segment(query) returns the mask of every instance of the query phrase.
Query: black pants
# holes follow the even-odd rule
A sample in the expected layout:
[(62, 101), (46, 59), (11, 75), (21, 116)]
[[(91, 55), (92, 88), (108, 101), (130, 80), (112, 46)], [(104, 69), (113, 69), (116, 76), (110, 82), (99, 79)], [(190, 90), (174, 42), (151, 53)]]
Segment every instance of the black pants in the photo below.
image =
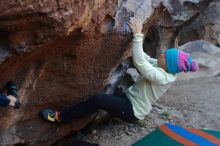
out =
[(73, 121), (82, 117), (90, 115), (96, 112), (100, 109), (104, 110), (110, 114), (119, 118), (124, 121), (129, 122), (133, 122), (138, 120), (134, 115), (134, 113), (131, 102), (130, 101), (127, 97), (122, 97), (104, 94), (99, 94), (85, 101), (81, 102), (62, 111), (60, 113), (61, 122), (67, 123)]

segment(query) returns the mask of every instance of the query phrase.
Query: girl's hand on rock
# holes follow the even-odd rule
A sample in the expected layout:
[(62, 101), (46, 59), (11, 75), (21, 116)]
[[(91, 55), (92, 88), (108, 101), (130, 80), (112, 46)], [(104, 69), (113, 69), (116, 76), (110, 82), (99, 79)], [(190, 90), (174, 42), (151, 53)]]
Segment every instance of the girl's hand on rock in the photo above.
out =
[(142, 24), (140, 20), (137, 18), (133, 17), (131, 18), (130, 19), (128, 25), (129, 25), (131, 29), (134, 34), (137, 33), (142, 33)]

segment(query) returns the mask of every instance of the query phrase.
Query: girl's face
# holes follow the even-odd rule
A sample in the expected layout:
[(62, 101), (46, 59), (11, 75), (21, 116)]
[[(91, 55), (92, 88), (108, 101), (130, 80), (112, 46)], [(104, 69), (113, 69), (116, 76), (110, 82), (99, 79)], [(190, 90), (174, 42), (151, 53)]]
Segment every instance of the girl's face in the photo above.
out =
[(158, 66), (164, 69), (165, 71), (166, 69), (166, 55), (167, 54), (163, 53), (158, 57)]

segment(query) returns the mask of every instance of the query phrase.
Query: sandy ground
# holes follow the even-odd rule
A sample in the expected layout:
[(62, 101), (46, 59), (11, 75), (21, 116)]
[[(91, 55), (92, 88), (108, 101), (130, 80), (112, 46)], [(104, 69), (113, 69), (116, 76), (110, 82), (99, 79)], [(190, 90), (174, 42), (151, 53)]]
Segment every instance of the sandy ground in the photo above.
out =
[(175, 82), (165, 95), (163, 96), (153, 108), (150, 114), (142, 121), (135, 123), (126, 123), (114, 118), (111, 119), (95, 127), (91, 130), (87, 130), (86, 132), (80, 132), (65, 139), (54, 145), (59, 146), (63, 146), (72, 143), (77, 140), (88, 141), (86, 142), (97, 143), (101, 146), (127, 146), (131, 145), (138, 140), (152, 131), (158, 126), (163, 123), (169, 122), (171, 123), (198, 128), (211, 129), (220, 130), (220, 87), (219, 89), (220, 81), (220, 76), (209, 78), (199, 78), (188, 81), (179, 81)]

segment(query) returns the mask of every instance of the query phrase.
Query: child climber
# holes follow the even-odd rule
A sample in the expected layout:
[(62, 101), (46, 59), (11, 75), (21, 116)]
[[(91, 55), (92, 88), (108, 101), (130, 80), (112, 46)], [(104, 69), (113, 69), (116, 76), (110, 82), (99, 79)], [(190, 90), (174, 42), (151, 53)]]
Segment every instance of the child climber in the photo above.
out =
[(133, 62), (136, 67), (143, 77), (143, 78), (127, 89), (126, 93), (126, 97), (121, 97), (110, 95), (104, 94), (100, 94), (93, 97), (61, 111), (57, 111), (49, 108), (43, 109), (40, 114), (47, 120), (53, 122), (60, 122), (67, 123), (78, 119), (82, 117), (87, 116), (96, 112), (100, 109), (104, 110), (113, 115), (127, 122), (132, 122), (144, 119), (145, 116), (149, 114), (153, 104), (166, 92), (169, 87), (170, 83), (174, 82), (177, 77), (177, 73), (182, 72), (186, 72), (190, 71), (193, 72), (199, 69), (198, 63), (193, 60), (190, 55), (174, 48), (165, 50), (167, 51), (159, 56), (158, 60), (151, 58), (146, 54), (144, 52), (142, 46), (143, 41), (142, 26), (141, 22), (135, 18), (130, 18), (129, 25), (133, 33), (133, 41), (132, 54)]
[(7, 92), (5, 96), (5, 94), (0, 94), (0, 107), (4, 107), (11, 106), (15, 108), (16, 109), (18, 109), (20, 105), (19, 99), (18, 96), (16, 83), (15, 85), (14, 83), (10, 81), (10, 82), (7, 83), (4, 88), (4, 92)]

